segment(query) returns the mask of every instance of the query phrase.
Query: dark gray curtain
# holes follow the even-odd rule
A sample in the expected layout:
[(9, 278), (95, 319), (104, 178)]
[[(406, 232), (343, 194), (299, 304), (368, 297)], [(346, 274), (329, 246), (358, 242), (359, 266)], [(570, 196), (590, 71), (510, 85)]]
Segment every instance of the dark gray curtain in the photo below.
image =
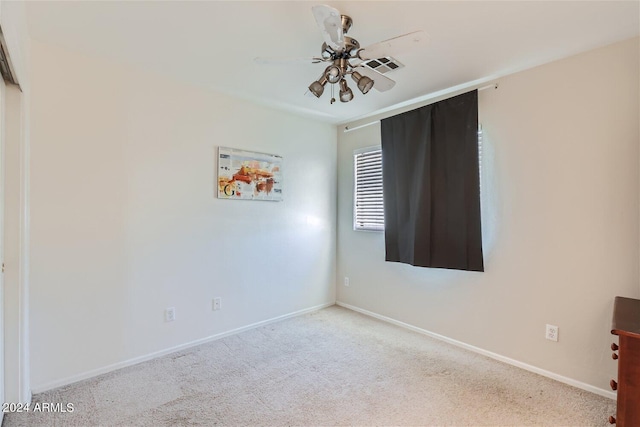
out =
[(477, 91), (473, 91), (386, 119), (381, 121), (386, 260), (420, 266), (476, 271), (484, 271), (481, 236), (478, 149), (478, 112)]

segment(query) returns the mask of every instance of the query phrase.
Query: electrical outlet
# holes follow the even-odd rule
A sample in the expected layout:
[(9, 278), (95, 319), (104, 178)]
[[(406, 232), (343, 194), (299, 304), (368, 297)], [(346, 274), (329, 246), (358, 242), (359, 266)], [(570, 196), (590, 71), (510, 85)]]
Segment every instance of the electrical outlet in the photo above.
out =
[(559, 330), (558, 326), (546, 324), (546, 339), (557, 342), (558, 340)]
[(174, 307), (170, 307), (165, 310), (165, 322), (170, 322), (175, 321), (175, 309)]
[(213, 304), (212, 308), (215, 312), (216, 311), (221, 309), (221, 298), (219, 297), (213, 299)]
[(350, 281), (349, 277), (346, 277), (345, 275), (344, 280), (344, 286), (349, 287), (350, 285)]

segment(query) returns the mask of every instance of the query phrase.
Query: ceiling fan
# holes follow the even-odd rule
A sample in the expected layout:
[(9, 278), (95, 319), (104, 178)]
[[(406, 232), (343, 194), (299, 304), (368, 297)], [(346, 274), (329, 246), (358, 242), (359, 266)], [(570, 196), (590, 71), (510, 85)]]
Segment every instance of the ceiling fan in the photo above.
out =
[[(427, 41), (427, 34), (423, 31), (417, 31), (376, 43), (363, 48), (357, 40), (346, 35), (353, 23), (350, 17), (342, 14), (335, 8), (325, 5), (317, 5), (312, 7), (313, 14), (324, 39), (320, 57), (283, 59), (279, 58), (255, 58), (256, 63), (288, 63), (301, 61), (315, 63), (329, 63), (318, 79), (311, 83), (307, 91), (319, 99), (323, 93), (326, 84), (338, 85), (340, 102), (350, 102), (354, 96), (352, 90), (348, 87), (346, 78), (350, 75), (362, 94), (366, 94), (373, 88), (382, 92), (390, 90), (396, 82), (374, 69), (382, 65), (387, 70), (400, 67), (393, 60), (392, 56), (417, 47)], [(332, 85), (332, 93), (331, 104), (335, 102)]]

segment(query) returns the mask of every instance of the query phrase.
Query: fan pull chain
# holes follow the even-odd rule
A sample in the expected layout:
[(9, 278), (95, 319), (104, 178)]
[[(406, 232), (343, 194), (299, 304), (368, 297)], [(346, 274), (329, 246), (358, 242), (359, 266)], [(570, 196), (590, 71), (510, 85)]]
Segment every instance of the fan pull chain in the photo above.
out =
[(331, 87), (331, 97), (330, 104), (333, 104), (336, 100), (334, 96), (334, 84), (332, 84)]

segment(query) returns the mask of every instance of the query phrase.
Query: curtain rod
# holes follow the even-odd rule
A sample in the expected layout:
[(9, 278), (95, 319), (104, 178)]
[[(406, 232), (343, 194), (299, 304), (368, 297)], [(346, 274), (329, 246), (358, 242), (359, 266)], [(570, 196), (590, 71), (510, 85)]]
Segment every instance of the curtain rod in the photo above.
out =
[[(348, 132), (363, 128), (380, 122), (380, 120), (377, 120), (370, 122), (360, 125), (353, 127), (345, 126), (343, 132)], [(498, 89), (499, 85), (500, 84), (496, 82), (482, 87), (477, 88), (476, 90), (480, 91), (492, 88), (494, 89)]]

